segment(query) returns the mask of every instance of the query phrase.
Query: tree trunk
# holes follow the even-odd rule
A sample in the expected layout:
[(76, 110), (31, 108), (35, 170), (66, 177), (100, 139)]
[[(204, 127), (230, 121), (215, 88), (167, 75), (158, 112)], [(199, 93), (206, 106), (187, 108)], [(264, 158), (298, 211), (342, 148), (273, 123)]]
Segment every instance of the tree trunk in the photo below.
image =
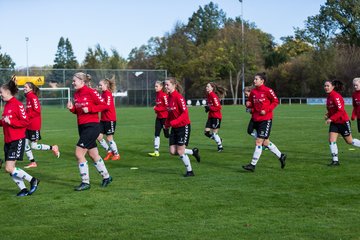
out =
[(235, 106), (236, 102), (236, 98), (234, 98), (234, 91), (232, 79), (232, 72), (233, 71), (229, 70), (229, 76), (230, 88), (233, 100), (233, 103)]
[(236, 85), (235, 92), (236, 90), (235, 94), (236, 100), (236, 105), (237, 103), (238, 93), (239, 85), (242, 74), (241, 70), (237, 72)]
[(229, 70), (229, 76), (230, 88), (233, 100), (233, 104), (236, 105), (237, 105), (238, 94), (238, 90), (241, 77), (241, 71), (237, 72), (236, 80), (235, 89), (234, 88), (232, 77), (232, 72), (233, 71)]

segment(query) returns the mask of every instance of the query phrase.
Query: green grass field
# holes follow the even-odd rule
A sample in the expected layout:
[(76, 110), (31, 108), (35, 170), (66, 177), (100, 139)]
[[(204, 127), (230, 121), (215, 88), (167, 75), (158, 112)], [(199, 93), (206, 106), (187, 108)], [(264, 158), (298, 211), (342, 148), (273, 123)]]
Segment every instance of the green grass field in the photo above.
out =
[[(170, 156), (167, 152), (167, 140), (162, 137), (160, 158), (147, 157), (147, 153), (153, 151), (153, 133), (155, 114), (151, 108), (118, 108), (118, 115), (116, 139), (123, 160), (105, 162), (115, 181), (105, 189), (100, 188), (101, 177), (90, 164), (91, 190), (82, 192), (74, 192), (73, 187), (81, 183), (74, 154), (74, 147), (78, 139), (76, 117), (65, 109), (43, 108), (42, 143), (60, 145), (61, 157), (57, 159), (49, 152), (34, 151), (39, 167), (27, 171), (42, 180), (38, 190), (33, 196), (20, 198), (14, 196), (19, 190), (9, 176), (3, 172), (0, 176), (0, 239), (200, 239), (360, 239), (360, 199), (359, 188), (360, 150), (345, 144), (341, 138), (338, 142), (341, 167), (333, 168), (327, 166), (330, 160), (328, 141), (328, 127), (324, 123), (325, 106), (281, 105), (276, 110), (270, 139), (288, 156), (286, 168), (282, 170), (276, 157), (268, 151), (264, 151), (254, 173), (245, 172), (241, 166), (250, 162), (254, 148), (254, 139), (245, 133), (250, 116), (242, 106), (225, 106), (223, 110), (224, 117), (220, 131), (225, 151), (218, 154), (215, 143), (202, 134), (207, 116), (202, 107), (190, 107), (192, 129), (189, 147), (199, 147), (202, 159), (200, 164), (191, 157), (195, 178), (182, 178), (185, 169), (179, 158)], [(352, 136), (360, 137), (354, 123)], [(18, 163), (19, 168), (28, 163), (25, 156), (24, 161)], [(130, 169), (137, 166), (137, 170)]]

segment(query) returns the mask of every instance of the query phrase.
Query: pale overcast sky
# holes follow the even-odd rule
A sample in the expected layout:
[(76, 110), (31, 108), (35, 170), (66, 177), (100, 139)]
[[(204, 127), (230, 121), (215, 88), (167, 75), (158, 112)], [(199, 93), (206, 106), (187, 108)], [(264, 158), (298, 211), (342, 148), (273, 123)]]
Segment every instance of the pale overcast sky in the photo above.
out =
[[(60, 37), (69, 38), (78, 61), (82, 62), (88, 47), (92, 48), (98, 43), (109, 52), (111, 48), (115, 48), (125, 59), (133, 48), (146, 44), (150, 37), (162, 36), (167, 32), (171, 31), (177, 21), (186, 23), (188, 19), (199, 7), (207, 4), (211, 1), (199, 0), (183, 0), (179, 1), (167, 0), (101, 0), (63, 0), (59, 1), (39, 0), (0, 0), (0, 39), (1, 53), (8, 53), (16, 64), (16, 68), (26, 67), (26, 37), (28, 37), (28, 66), (35, 66), (52, 65)], [(243, 0), (243, 14), (245, 19), (256, 24), (258, 28), (274, 36), (276, 42), (280, 42), (280, 37), (293, 35), (293, 27), (304, 27), (304, 21), (310, 16), (318, 14), (320, 5), (324, 5), (325, 0)], [(241, 4), (239, 0), (214, 0), (218, 7), (224, 11), (228, 17), (234, 18), (241, 15)]]

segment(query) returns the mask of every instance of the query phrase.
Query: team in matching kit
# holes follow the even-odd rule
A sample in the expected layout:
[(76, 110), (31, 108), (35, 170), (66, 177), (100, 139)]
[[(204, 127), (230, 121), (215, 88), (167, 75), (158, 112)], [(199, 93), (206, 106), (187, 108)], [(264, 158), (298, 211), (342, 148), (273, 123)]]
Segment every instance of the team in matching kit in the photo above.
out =
[[(77, 116), (79, 139), (75, 148), (75, 156), (77, 160), (81, 179), (80, 185), (75, 187), (74, 191), (82, 191), (90, 189), (90, 181), (88, 165), (86, 154), (92, 159), (95, 167), (102, 177), (101, 187), (106, 187), (112, 182), (112, 178), (107, 169), (104, 160), (120, 160), (120, 155), (114, 138), (116, 123), (116, 110), (112, 94), (115, 90), (115, 79), (102, 79), (98, 86), (102, 93), (101, 95), (94, 89), (90, 87), (91, 75), (79, 72), (74, 74), (72, 84), (75, 90), (73, 101), (68, 101), (67, 108)], [(31, 162), (24, 168), (33, 168), (38, 166), (31, 150), (51, 150), (56, 157), (60, 157), (59, 146), (53, 145), (39, 144), (41, 124), (41, 107), (38, 97), (40, 89), (32, 83), (28, 82), (24, 86), (24, 91), (26, 98), (26, 108), (15, 96), (19, 90), (16, 84), (16, 77), (13, 76), (10, 81), (0, 87), (0, 95), (5, 104), (0, 125), (3, 129), (4, 137), (5, 170), (21, 190), (16, 196), (23, 196), (32, 195), (37, 189), (40, 181), (15, 165), (17, 161), (22, 161), (24, 152)], [(160, 130), (169, 141), (169, 151), (171, 155), (178, 155), (185, 166), (186, 171), (184, 177), (195, 176), (189, 156), (193, 156), (200, 163), (199, 148), (187, 148), (190, 139), (191, 123), (185, 99), (182, 95), (182, 87), (175, 78), (167, 78), (164, 82), (156, 81), (155, 86), (156, 96), (154, 110), (156, 114), (154, 141), (154, 152), (147, 154), (152, 157), (160, 157)], [(250, 163), (242, 167), (246, 170), (253, 173), (263, 150), (269, 150), (279, 159), (281, 169), (286, 166), (286, 157), (269, 138), (272, 126), (273, 112), (279, 101), (274, 91), (265, 85), (267, 78), (265, 73), (258, 73), (254, 77), (253, 86), (244, 88), (246, 98), (246, 109), (251, 115), (247, 131), (255, 140), (255, 149)], [(344, 138), (345, 142), (360, 148), (360, 140), (352, 138), (350, 121), (345, 109), (344, 100), (340, 93), (343, 87), (342, 82), (335, 80), (324, 82), (324, 90), (327, 95), (325, 121), (329, 125), (329, 142), (332, 159), (328, 166), (339, 166), (338, 149), (336, 142), (339, 133)], [(204, 135), (216, 143), (218, 152), (224, 151), (222, 139), (219, 135), (222, 117), (221, 99), (226, 95), (226, 89), (213, 82), (209, 82), (205, 88), (207, 100), (205, 111), (208, 115), (204, 131)], [(354, 78), (353, 85), (355, 90), (352, 96), (353, 108), (351, 120), (357, 120), (358, 133), (360, 130), (360, 78)], [(104, 159), (100, 156), (97, 146), (96, 141), (108, 152)], [(25, 184), (24, 180), (30, 183), (29, 191)]]

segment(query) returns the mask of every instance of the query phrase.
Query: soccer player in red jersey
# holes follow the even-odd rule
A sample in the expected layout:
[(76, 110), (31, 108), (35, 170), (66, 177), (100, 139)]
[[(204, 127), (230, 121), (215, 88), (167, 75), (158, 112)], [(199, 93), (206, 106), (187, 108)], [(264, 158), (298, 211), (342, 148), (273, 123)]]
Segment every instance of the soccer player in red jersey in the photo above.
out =
[(345, 106), (343, 97), (338, 93), (343, 90), (343, 83), (337, 80), (329, 81), (330, 80), (324, 82), (324, 91), (328, 94), (327, 99), (326, 105), (327, 109), (327, 113), (325, 114), (325, 118), (326, 124), (330, 124), (329, 129), (329, 142), (332, 160), (328, 166), (339, 166), (338, 153), (338, 148), (336, 143), (339, 132), (344, 139), (347, 144), (352, 144), (353, 146), (360, 147), (360, 140), (352, 138), (351, 129), (351, 124), (348, 116), (345, 110)]
[(213, 82), (209, 82), (206, 86), (207, 100), (207, 105), (205, 105), (205, 112), (208, 113), (208, 119), (206, 123), (204, 133), (208, 138), (212, 139), (216, 142), (217, 146), (218, 152), (223, 152), (222, 140), (218, 134), (218, 130), (219, 130), (221, 125), (222, 115), (221, 110), (222, 108), (220, 100), (222, 98), (226, 95), (226, 89)]
[(37, 86), (30, 82), (24, 83), (24, 91), (26, 98), (26, 112), (29, 119), (29, 124), (27, 127), (26, 131), (25, 152), (30, 162), (25, 168), (33, 168), (38, 166), (36, 162), (31, 149), (38, 150), (45, 150), (43, 151), (49, 150), (53, 151), (54, 155), (58, 158), (60, 157), (60, 153), (59, 149), (57, 145), (52, 146), (44, 144), (39, 144), (38, 142), (41, 138), (40, 132), (42, 119), (41, 116), (41, 106), (38, 97), (40, 90)]
[(165, 129), (171, 127), (171, 130), (169, 138), (169, 150), (170, 154), (175, 155), (179, 155), (184, 164), (186, 168), (186, 172), (184, 176), (187, 177), (194, 176), (194, 175), (188, 155), (193, 155), (199, 163), (200, 161), (199, 148), (186, 149), (187, 144), (188, 146), (191, 130), (190, 121), (187, 108), (185, 99), (180, 93), (182, 89), (181, 87), (175, 78), (169, 78), (165, 80), (165, 88), (169, 94), (168, 117), (165, 122)]
[[(0, 93), (2, 100), (6, 103), (4, 107), (0, 124), (3, 128), (4, 138), (4, 154), (6, 163), (5, 164), (5, 171), (9, 173), (11, 177), (20, 189), (20, 191), (16, 196), (25, 196), (33, 194), (37, 190), (40, 180), (30, 175), (27, 172), (15, 166), (17, 161), (22, 161), (25, 147), (25, 136), (26, 128), (29, 123), (25, 108), (21, 102), (15, 98), (15, 95), (18, 91), (15, 81), (16, 81), (14, 75), (8, 83), (2, 85), (0, 89)], [(24, 180), (30, 182), (30, 190), (28, 191), (24, 182)]]
[(353, 79), (353, 86), (355, 90), (352, 95), (352, 99), (353, 109), (352, 113), (351, 118), (352, 121), (357, 120), (357, 124), (358, 132), (360, 132), (360, 79), (359, 77)]
[(158, 157), (160, 156), (159, 152), (160, 144), (160, 133), (163, 128), (164, 135), (167, 139), (169, 136), (169, 131), (168, 129), (164, 129), (164, 125), (167, 117), (168, 117), (168, 110), (167, 112), (168, 104), (168, 95), (164, 92), (166, 92), (163, 81), (156, 81), (155, 83), (156, 99), (156, 105), (154, 106), (154, 110), (156, 114), (155, 127), (154, 148), (154, 152), (150, 153), (148, 153), (148, 155), (154, 157)]
[(273, 90), (265, 86), (267, 78), (265, 73), (256, 73), (254, 80), (254, 84), (255, 88), (252, 90), (246, 103), (246, 107), (249, 108), (252, 115), (251, 122), (253, 129), (256, 130), (255, 150), (251, 162), (247, 165), (243, 166), (244, 169), (250, 171), (254, 171), (257, 163), (262, 153), (263, 148), (262, 146), (266, 147), (273, 153), (277, 156), (281, 164), (281, 168), (284, 168), (285, 166), (286, 155), (280, 152), (278, 148), (271, 142), (269, 138), (271, 130), (273, 114), (273, 111), (278, 104), (278, 99)]
[[(105, 101), (109, 108), (101, 112), (100, 127), (100, 134), (97, 140), (98, 140), (101, 146), (107, 151), (107, 156), (103, 159), (106, 161), (110, 159), (113, 160), (120, 160), (120, 155), (118, 151), (117, 145), (113, 138), (114, 133), (115, 135), (116, 123), (116, 110), (112, 93), (115, 91), (115, 80), (114, 76), (111, 80), (107, 78), (103, 79), (99, 82), (99, 87), (102, 92), (102, 97)], [(103, 137), (104, 133), (106, 136), (106, 141)]]
[(88, 84), (91, 79), (91, 75), (79, 72), (74, 74), (72, 84), (75, 89), (74, 99), (74, 103), (70, 101), (68, 102), (67, 107), (71, 112), (77, 115), (78, 130), (80, 138), (76, 145), (75, 154), (77, 160), (82, 181), (79, 186), (75, 187), (75, 191), (81, 191), (90, 189), (90, 182), (88, 164), (85, 155), (88, 153), (90, 157), (94, 162), (94, 164), (98, 172), (102, 175), (103, 179), (101, 186), (105, 187), (112, 182), (112, 177), (110, 176), (103, 160), (99, 154), (96, 141), (100, 133), (100, 130), (98, 113), (108, 109), (109, 107), (97, 91), (89, 87)]

